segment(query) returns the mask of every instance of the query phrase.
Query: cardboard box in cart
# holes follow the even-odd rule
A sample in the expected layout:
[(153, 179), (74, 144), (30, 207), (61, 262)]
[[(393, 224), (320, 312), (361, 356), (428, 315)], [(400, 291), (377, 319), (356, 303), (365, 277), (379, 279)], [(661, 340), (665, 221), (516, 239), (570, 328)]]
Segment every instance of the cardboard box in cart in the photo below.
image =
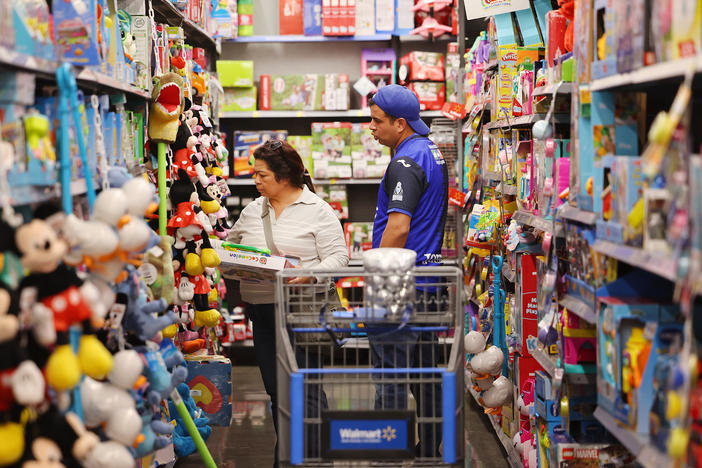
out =
[(188, 378), (187, 383), (196, 404), (201, 409), (212, 425), (229, 426), (232, 418), (232, 389), (231, 372), (232, 366), (229, 359), (220, 355), (187, 355), (186, 360), (188, 372)]
[(222, 276), (226, 278), (251, 281), (263, 283), (270, 283), (275, 282), (277, 272), (294, 265), (285, 257), (269, 255), (246, 250), (228, 247), (226, 249), (223, 241), (212, 239), (211, 242), (221, 261), (219, 266)]

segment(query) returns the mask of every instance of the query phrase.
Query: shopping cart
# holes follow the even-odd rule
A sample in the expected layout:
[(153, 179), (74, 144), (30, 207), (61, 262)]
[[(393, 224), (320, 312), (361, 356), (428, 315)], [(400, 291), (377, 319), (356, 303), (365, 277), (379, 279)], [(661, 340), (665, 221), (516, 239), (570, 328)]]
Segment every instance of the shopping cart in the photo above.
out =
[[(412, 285), (394, 297), (402, 302), (402, 308), (382, 309), (377, 302), (384, 293), (379, 293), (378, 284), (398, 284), (398, 275), (365, 272), (361, 267), (333, 271), (286, 270), (277, 275), (277, 364), (279, 458), (282, 465), (325, 466), (460, 466), (464, 458), (463, 401), (463, 352), (462, 275), (456, 267), (420, 267), (402, 275)], [(366, 287), (343, 289), (343, 279), (338, 285), (344, 296), (345, 307), (334, 310), (336, 279), (357, 276)], [(317, 282), (308, 284), (289, 284), (290, 278), (313, 275)], [(375, 292), (368, 290), (368, 283), (375, 285)]]

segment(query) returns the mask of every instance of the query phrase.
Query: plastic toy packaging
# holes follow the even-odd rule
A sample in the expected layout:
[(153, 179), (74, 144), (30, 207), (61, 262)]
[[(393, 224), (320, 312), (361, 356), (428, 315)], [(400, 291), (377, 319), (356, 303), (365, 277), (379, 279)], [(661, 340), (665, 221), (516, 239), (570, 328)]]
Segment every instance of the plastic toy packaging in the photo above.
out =
[(95, 0), (68, 0), (70, 1), (53, 2), (54, 28), (55, 39), (59, 49), (59, 55), (62, 59), (78, 65), (97, 65), (101, 62), (98, 47), (98, 11), (104, 12)]

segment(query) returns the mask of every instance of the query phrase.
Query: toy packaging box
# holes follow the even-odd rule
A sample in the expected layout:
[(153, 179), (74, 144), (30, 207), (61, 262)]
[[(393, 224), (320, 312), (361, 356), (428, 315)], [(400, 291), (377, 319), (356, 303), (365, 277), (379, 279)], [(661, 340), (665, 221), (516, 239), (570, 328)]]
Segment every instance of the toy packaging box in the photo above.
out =
[(96, 1), (86, 2), (78, 0), (53, 2), (54, 28), (54, 33), (59, 55), (62, 59), (78, 65), (98, 65), (100, 61), (97, 39), (99, 26), (97, 22)]
[(443, 53), (437, 52), (430, 52), (414, 51), (400, 58), (399, 64), (400, 66), (399, 77), (402, 83), (413, 81), (435, 81), (439, 82), (444, 81), (445, 77), (444, 64), (444, 57)]
[(391, 159), (389, 148), (381, 144), (375, 140), (370, 129), (370, 123), (353, 123), (351, 135), (351, 152), (354, 178), (382, 178)]
[(288, 135), (287, 142), (297, 151), (301, 158), (305, 167), (310, 174), (313, 174), (312, 145), (312, 137), (309, 135)]
[(322, 98), (323, 100), (322, 105), (324, 110), (348, 110), (350, 103), (350, 94), (349, 77), (345, 74), (324, 74), (324, 90)]
[(414, 82), (409, 84), (409, 89), (413, 91), (417, 96), (419, 100), (421, 110), (440, 110), (444, 105), (446, 96), (445, 91), (445, 84), (442, 82)]
[(270, 139), (287, 140), (287, 131), (283, 130), (277, 131), (235, 131), (233, 141), (233, 164), (231, 165), (234, 169), (233, 173), (234, 177), (250, 177), (253, 173), (253, 154), (256, 148)]
[[(261, 75), (261, 109), (267, 109), (262, 103), (269, 103), (268, 109), (273, 110), (323, 110), (323, 95), (325, 90), (324, 75), (314, 74), (306, 74), (304, 75)], [(263, 86), (264, 81), (268, 81), (269, 86)]]
[(322, 0), (303, 0), (303, 24), (304, 34), (312, 36), (322, 34)]
[(617, 46), (615, 29), (615, 15), (614, 0), (594, 0), (592, 32), (593, 32), (593, 61), (591, 65), (591, 75), (592, 79), (599, 79), (617, 73)]
[(356, 0), (356, 35), (360, 36), (369, 35), (373, 35), (376, 33), (375, 24), (375, 0)]
[(231, 376), (232, 366), (229, 359), (220, 355), (186, 355), (186, 363), (188, 371), (188, 378), (187, 383), (194, 401), (208, 419), (210, 424), (222, 426), (229, 426), (232, 418), (232, 385)]
[(281, 0), (278, 2), (279, 8), (279, 35), (302, 35), (304, 32), (303, 0)]
[(334, 184), (332, 185), (316, 185), (316, 191), (317, 195), (328, 203), (334, 210), (339, 220), (343, 220), (348, 219), (349, 215), (348, 198), (347, 188), (346, 185), (340, 185)]
[(256, 110), (257, 94), (257, 89), (254, 87), (235, 87), (231, 88), (224, 88), (224, 93), (222, 98), (221, 111), (225, 112), (248, 111), (252, 111)]
[(216, 68), (219, 80), (223, 87), (250, 87), (254, 86), (254, 62), (249, 60), (218, 60), (216, 63)]
[(505, 118), (505, 115), (509, 117), (513, 117), (514, 91), (514, 79), (518, 74), (519, 66), (528, 61), (533, 63), (539, 60), (539, 49), (534, 47), (498, 46), (499, 70), (499, 77), (497, 81), (497, 98), (498, 108), (496, 114), (498, 119)]
[(271, 283), (275, 282), (277, 272), (293, 265), (286, 257), (279, 256), (267, 255), (233, 247), (229, 247), (223, 242), (217, 239), (212, 239), (211, 242), (213, 247), (221, 260), (219, 267), (223, 277), (232, 279), (245, 280), (250, 282), (265, 283)]
[(367, 222), (354, 222), (350, 223), (346, 223), (344, 227), (346, 243), (348, 247), (349, 257), (351, 259), (362, 259), (363, 252), (372, 248), (373, 223)]
[(352, 174), (351, 153), (351, 134), (352, 124), (348, 122), (317, 122), (312, 124), (312, 142), (313, 176), (317, 178), (350, 178)]
[(671, 33), (672, 51), (673, 60), (686, 57), (693, 57), (698, 54), (702, 49), (701, 45), (702, 37), (702, 3), (697, 0), (679, 0), (672, 2), (672, 23), (670, 29)]

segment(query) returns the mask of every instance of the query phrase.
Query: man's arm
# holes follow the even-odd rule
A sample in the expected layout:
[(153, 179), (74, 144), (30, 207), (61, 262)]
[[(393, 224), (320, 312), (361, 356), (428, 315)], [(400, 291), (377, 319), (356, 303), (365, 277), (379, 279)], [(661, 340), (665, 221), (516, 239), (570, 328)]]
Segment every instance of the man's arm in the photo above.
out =
[(407, 240), (410, 228), (411, 217), (401, 212), (391, 212), (388, 216), (387, 224), (382, 236), (380, 244), (381, 248), (389, 247), (404, 248)]

